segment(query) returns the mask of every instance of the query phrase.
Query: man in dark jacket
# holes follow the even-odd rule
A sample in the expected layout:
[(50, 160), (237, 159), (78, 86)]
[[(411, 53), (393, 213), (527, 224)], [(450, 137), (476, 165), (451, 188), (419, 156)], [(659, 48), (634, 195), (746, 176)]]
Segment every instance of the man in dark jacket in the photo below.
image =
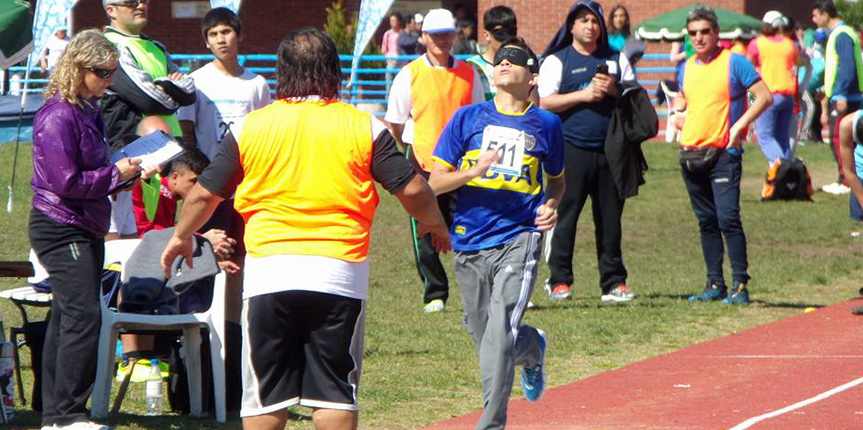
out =
[(558, 209), (559, 221), (553, 232), (546, 255), (552, 275), (545, 284), (550, 298), (557, 300), (570, 298), (573, 279), (572, 262), (577, 222), (588, 195), (592, 200), (594, 222), (596, 226), (596, 241), (603, 301), (628, 301), (636, 297), (626, 284), (626, 272), (621, 253), (621, 219), (624, 203), (615, 185), (604, 149), (610, 119), (620, 92), (619, 82), (622, 75), (619, 52), (609, 47), (602, 8), (598, 3), (590, 0), (580, 0), (571, 8), (564, 25), (546, 51), (539, 78), (540, 107), (557, 113), (562, 121), (565, 146), (566, 191)]
[[(182, 137), (182, 131), (174, 114), (180, 106), (195, 103), (195, 89), (193, 80), (182, 74), (172, 62), (164, 46), (141, 33), (148, 21), (148, 0), (103, 0), (103, 6), (110, 19), (110, 24), (105, 31), (104, 36), (117, 46), (120, 54), (114, 81), (100, 103), (105, 123), (106, 137), (114, 152), (121, 149), (128, 140), (122, 137), (134, 134), (138, 124), (144, 116), (160, 116), (170, 128), (174, 136)], [(124, 192), (117, 195), (112, 201), (111, 225), (106, 240), (137, 237), (130, 192)]]

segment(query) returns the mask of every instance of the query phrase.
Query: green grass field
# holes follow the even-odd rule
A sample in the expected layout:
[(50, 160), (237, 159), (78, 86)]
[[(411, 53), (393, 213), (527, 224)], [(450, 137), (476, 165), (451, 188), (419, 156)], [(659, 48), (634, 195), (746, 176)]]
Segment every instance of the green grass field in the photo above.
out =
[[(731, 308), (718, 304), (690, 304), (685, 297), (703, 288), (704, 271), (696, 223), (680, 175), (675, 146), (655, 143), (643, 145), (650, 168), (639, 196), (628, 201), (624, 216), (624, 255), (629, 273), (629, 283), (640, 296), (628, 304), (601, 303), (590, 210), (586, 207), (579, 226), (574, 264), (576, 276), (574, 301), (551, 303), (539, 287), (533, 298), (537, 308), (528, 312), (525, 321), (549, 333), (548, 373), (550, 386), (565, 384), (590, 375), (803, 312), (805, 307), (826, 305), (855, 297), (861, 280), (861, 239), (850, 235), (862, 227), (848, 219), (848, 197), (816, 193), (813, 202), (760, 202), (760, 187), (767, 166), (757, 146), (748, 145), (744, 169), (742, 216), (749, 243), (752, 306)], [(366, 335), (366, 350), (360, 394), (361, 404), (360, 429), (412, 429), (481, 408), (479, 371), (474, 347), (462, 324), (461, 301), (456, 283), (451, 280), (451, 296), (446, 313), (430, 315), (421, 313), (421, 286), (412, 262), (407, 220), (394, 198), (384, 195), (375, 221), (371, 257), (372, 272)], [(13, 214), (0, 213), (3, 246), (0, 251), (1, 260), (25, 260), (29, 248), (26, 231), (29, 206), (30, 147), (22, 145)], [(241, 428), (236, 417), (224, 425), (174, 415), (144, 417), (143, 384), (132, 384), (121, 413), (108, 421), (119, 429)], [(835, 166), (827, 146), (807, 145), (797, 151), (808, 163), (816, 187), (835, 180)], [(5, 202), (12, 161), (12, 144), (0, 146), (0, 202)], [(312, 429), (309, 409), (293, 409), (290, 429)], [(14, 428), (38, 427), (38, 414), (19, 407)], [(6, 301), (0, 303), (6, 327), (21, 323), (16, 309)], [(28, 348), (21, 349), (29, 398), (30, 374)], [(24, 281), (2, 279), (0, 289), (12, 288)], [(549, 274), (544, 264), (540, 269), (540, 281)], [(451, 257), (446, 258), (446, 267), (452, 267)], [(512, 397), (522, 396), (517, 386)]]

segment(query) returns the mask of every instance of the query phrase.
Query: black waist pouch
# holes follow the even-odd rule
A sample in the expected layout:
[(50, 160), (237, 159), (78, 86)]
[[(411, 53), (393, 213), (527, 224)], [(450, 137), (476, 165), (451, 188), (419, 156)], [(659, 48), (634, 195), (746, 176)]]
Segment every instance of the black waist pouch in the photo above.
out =
[(679, 158), (680, 164), (683, 170), (691, 174), (702, 174), (710, 171), (716, 163), (721, 153), (722, 149), (712, 146), (691, 148), (681, 147), (679, 151)]

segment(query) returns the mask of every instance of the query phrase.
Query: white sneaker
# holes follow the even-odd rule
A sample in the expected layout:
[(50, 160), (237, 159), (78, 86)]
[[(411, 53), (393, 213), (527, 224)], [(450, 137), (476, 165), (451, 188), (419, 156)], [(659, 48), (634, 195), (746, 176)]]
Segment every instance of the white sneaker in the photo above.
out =
[(54, 430), (57, 428), (53, 425), (49, 426), (42, 426), (40, 430)]
[(847, 194), (850, 192), (850, 188), (840, 183), (836, 182), (834, 183), (828, 184), (821, 187), (821, 191), (831, 194), (838, 195)]
[(434, 299), (424, 306), (424, 312), (429, 313), (436, 313), (443, 312), (445, 308), (445, 303), (440, 299)]
[(61, 430), (113, 430), (110, 426), (100, 424), (90, 421), (80, 421), (65, 426), (61, 426), (55, 425), (52, 429)]

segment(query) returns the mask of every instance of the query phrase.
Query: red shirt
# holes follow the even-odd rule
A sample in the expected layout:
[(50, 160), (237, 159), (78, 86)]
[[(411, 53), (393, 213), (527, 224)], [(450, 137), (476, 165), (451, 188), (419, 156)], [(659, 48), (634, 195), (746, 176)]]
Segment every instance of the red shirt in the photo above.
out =
[(160, 183), (161, 183), (159, 200), (157, 208), (152, 221), (148, 219), (145, 210), (143, 199), (143, 186), (150, 186), (143, 181), (139, 181), (135, 186), (132, 191), (133, 208), (139, 237), (141, 237), (147, 232), (151, 230), (160, 230), (175, 226), (178, 199), (173, 194), (168, 187), (167, 177), (162, 177)]

